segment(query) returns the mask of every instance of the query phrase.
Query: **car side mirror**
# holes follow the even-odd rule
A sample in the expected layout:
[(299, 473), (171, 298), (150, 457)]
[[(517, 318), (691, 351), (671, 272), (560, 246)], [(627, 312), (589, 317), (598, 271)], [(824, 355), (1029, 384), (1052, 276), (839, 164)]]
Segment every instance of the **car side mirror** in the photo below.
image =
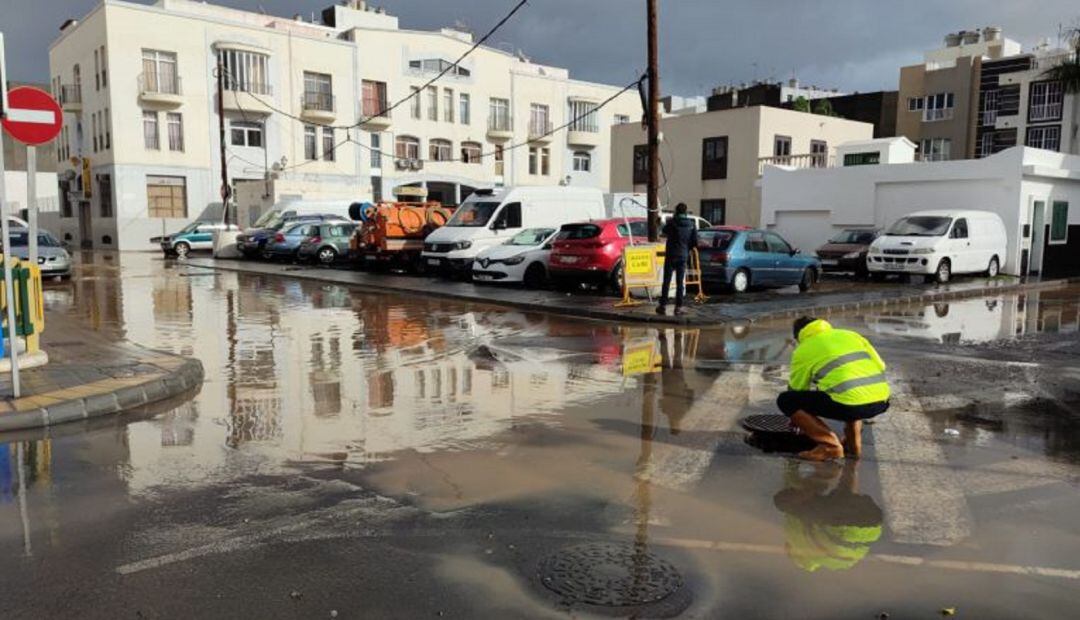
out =
[(796, 248), (792, 248), (790, 253), (792, 257), (801, 254), (801, 250)]
[(552, 250), (553, 248), (553, 244), (549, 242), (549, 243), (544, 244), (542, 247), (543, 250)]
[(501, 220), (493, 223), (490, 229), (497, 231), (506, 229), (506, 222)]

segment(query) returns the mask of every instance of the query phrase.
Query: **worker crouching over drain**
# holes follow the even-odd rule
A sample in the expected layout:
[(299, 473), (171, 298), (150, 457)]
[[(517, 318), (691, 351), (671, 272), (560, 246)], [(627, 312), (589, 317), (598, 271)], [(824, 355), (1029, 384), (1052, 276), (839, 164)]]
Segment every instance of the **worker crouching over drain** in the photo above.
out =
[[(858, 333), (833, 328), (827, 321), (803, 316), (794, 322), (793, 329), (798, 344), (792, 355), (789, 384), (789, 390), (778, 395), (777, 405), (795, 427), (817, 444), (813, 449), (799, 454), (800, 458), (817, 461), (860, 456), (862, 422), (888, 411), (890, 391), (885, 374), (886, 366), (872, 345)], [(821, 418), (845, 422), (844, 443), (839, 439)]]

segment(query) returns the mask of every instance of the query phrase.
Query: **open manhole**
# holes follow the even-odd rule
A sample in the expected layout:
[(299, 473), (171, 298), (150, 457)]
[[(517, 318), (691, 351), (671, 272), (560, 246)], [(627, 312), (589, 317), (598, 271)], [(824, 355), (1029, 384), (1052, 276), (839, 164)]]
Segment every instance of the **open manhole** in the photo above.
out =
[(571, 601), (599, 606), (614, 607), (630, 607), (659, 602), (678, 591), (684, 585), (683, 578), (672, 564), (631, 544), (605, 543), (587, 543), (566, 548), (544, 558), (538, 566), (538, 576), (545, 587)]
[(783, 415), (769, 414), (765, 415), (752, 415), (742, 419), (740, 422), (743, 428), (748, 431), (758, 433), (794, 433), (795, 430), (790, 423), (789, 418)]

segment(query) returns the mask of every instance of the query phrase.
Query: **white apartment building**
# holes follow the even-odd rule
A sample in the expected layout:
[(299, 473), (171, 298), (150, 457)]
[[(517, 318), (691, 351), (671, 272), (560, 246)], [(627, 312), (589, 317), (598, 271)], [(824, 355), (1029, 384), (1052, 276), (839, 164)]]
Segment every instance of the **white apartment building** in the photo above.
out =
[[(63, 197), (58, 232), (83, 246), (117, 249), (150, 249), (149, 237), (173, 230), (198, 217), (220, 217), (220, 172), (216, 69), (219, 59), (226, 69), (223, 106), (229, 182), (261, 200), (242, 212), (249, 217), (281, 198), (370, 200), (391, 199), (397, 186), (425, 186), (431, 199), (455, 205), (477, 186), (577, 184), (608, 189), (610, 126), (641, 117), (639, 98), (631, 89), (602, 109), (597, 108), (621, 88), (571, 80), (568, 70), (531, 63), (523, 54), (482, 47), (429, 87), (424, 85), (473, 46), (473, 35), (455, 30), (415, 31), (400, 28), (397, 18), (353, 0), (323, 10), (321, 24), (184, 0), (159, 0), (151, 6), (118, 0), (105, 0), (83, 18), (67, 22), (50, 49), (51, 86), (65, 109), (65, 124), (57, 149)], [(423, 87), (418, 96), (391, 110), (391, 105)]]
[[(770, 163), (789, 165), (826, 166), (836, 153), (836, 145), (846, 142), (872, 139), (873, 124), (767, 106), (751, 106), (665, 117), (661, 121), (662, 143), (660, 147), (661, 171), (660, 199), (665, 209), (683, 201), (691, 210), (713, 223), (757, 226), (760, 221), (760, 189), (758, 184), (763, 166)], [(646, 135), (638, 123), (614, 128), (612, 140), (612, 192), (645, 192), (648, 177)]]

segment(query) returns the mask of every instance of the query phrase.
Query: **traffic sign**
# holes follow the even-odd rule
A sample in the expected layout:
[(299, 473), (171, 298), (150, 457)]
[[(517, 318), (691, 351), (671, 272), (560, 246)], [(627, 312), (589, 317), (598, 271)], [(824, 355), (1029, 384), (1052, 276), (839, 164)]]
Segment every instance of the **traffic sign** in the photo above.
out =
[(14, 139), (27, 145), (37, 145), (46, 143), (54, 139), (60, 132), (63, 120), (63, 113), (58, 103), (47, 92), (31, 87), (16, 87), (8, 92), (8, 108), (2, 122), (3, 127)]

